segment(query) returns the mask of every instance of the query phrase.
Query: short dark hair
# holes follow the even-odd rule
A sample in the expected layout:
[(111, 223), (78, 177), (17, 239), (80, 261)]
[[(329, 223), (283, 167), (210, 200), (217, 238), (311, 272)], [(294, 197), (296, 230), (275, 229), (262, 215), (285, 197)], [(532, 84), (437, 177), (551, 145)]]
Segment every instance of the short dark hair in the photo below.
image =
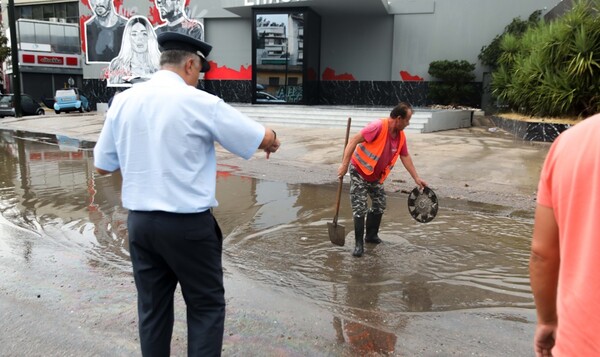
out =
[(393, 119), (401, 118), (404, 119), (406, 118), (409, 110), (413, 111), (412, 110), (412, 106), (409, 104), (404, 102), (400, 102), (399, 104), (394, 107), (390, 113), (390, 117)]

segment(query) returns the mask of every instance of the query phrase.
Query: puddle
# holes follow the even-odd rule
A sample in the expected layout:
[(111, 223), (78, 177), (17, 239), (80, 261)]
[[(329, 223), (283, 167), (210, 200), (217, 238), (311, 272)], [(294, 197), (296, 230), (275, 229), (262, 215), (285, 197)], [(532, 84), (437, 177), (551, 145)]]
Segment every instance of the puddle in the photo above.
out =
[[(351, 255), (354, 244), (353, 226), (348, 198), (348, 186), (344, 187), (338, 223), (346, 228), (346, 247), (337, 247), (329, 242), (327, 226), (334, 216), (336, 185), (287, 184), (231, 175), (232, 167), (222, 167), (217, 182), (217, 198), (220, 204), (214, 211), (225, 236), (224, 265), (226, 272), (242, 273), (249, 279), (282, 292), (317, 304), (335, 315), (332, 326), (339, 341), (350, 341), (367, 328), (379, 343), (376, 352), (392, 351), (397, 337), (388, 331), (402, 330), (406, 323), (406, 314), (501, 308), (533, 308), (527, 269), (533, 222), (531, 217), (507, 216), (500, 207), (463, 204), (448, 207), (441, 196), (438, 216), (426, 225), (413, 221), (408, 212), (405, 194), (391, 193), (379, 235), (384, 242), (376, 246), (367, 244), (364, 256), (358, 260)], [(28, 262), (35, 258), (36, 241), (11, 232), (27, 231), (46, 241), (69, 248), (86, 256), (88, 264), (98, 267), (108, 266), (126, 272), (130, 271), (126, 224), (127, 212), (120, 207), (120, 175), (100, 176), (93, 174), (92, 146), (87, 143), (78, 143), (68, 138), (38, 137), (17, 138), (11, 132), (0, 132), (0, 212), (6, 221), (0, 241), (0, 253), (26, 256)]]

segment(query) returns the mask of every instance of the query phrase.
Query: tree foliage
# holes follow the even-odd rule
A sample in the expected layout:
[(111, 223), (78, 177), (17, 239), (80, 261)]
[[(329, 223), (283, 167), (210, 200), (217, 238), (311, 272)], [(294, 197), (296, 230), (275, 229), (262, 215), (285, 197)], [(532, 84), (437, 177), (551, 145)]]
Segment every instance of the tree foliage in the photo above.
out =
[(8, 39), (3, 32), (0, 32), (0, 63), (3, 63), (11, 54), (11, 50), (9, 46), (8, 45)]
[(509, 35), (503, 36), (500, 46), (501, 52), (498, 58), (498, 67), (492, 74), (492, 93), (495, 97), (508, 105), (510, 109), (527, 115), (546, 116), (586, 116), (600, 111), (600, 27), (599, 8), (600, 0), (581, 0), (576, 2), (572, 9), (562, 17), (550, 23), (541, 22), (528, 28), (520, 38)]
[(522, 20), (518, 17), (513, 19), (511, 23), (506, 26), (503, 33), (494, 38), (489, 45), (483, 46), (478, 57), (482, 64), (495, 68), (497, 67), (499, 59), (503, 52), (500, 45), (505, 36), (512, 36), (518, 39), (525, 33), (528, 28), (536, 25), (540, 22), (541, 11), (537, 10), (531, 14), (527, 20)]

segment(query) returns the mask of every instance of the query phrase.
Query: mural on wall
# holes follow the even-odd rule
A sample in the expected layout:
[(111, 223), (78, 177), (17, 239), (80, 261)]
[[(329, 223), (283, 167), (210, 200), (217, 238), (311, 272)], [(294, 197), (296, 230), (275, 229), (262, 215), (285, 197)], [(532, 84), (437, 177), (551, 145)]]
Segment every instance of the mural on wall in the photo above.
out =
[(188, 18), (185, 14), (184, 4), (183, 0), (155, 0), (157, 8), (158, 8), (160, 17), (166, 24), (156, 27), (156, 33), (158, 34), (162, 32), (179, 32), (184, 33), (199, 39), (204, 40), (204, 30), (203, 23)]
[(105, 74), (109, 86), (126, 86), (136, 79), (140, 79), (144, 80), (149, 79), (151, 75), (159, 69), (160, 52), (155, 31), (148, 19), (142, 16), (134, 16), (129, 19), (125, 27), (120, 50), (118, 56), (112, 59)]
[(110, 62), (119, 52), (121, 44), (123, 33), (127, 19), (117, 14), (112, 0), (91, 0), (90, 5), (94, 14), (89, 20), (85, 22), (85, 37), (87, 45), (86, 58), (86, 63), (95, 62)]
[[(85, 53), (86, 65), (102, 66), (102, 79), (105, 79), (108, 87), (122, 87), (131, 86), (134, 81), (147, 79), (159, 69), (159, 63), (160, 53), (157, 41), (157, 35), (162, 32), (181, 32), (195, 37), (204, 40), (204, 25), (202, 20), (190, 19), (186, 11), (189, 11), (189, 0), (81, 0), (81, 5), (92, 11), (92, 15), (81, 15), (80, 23), (84, 24), (82, 28), (82, 49)], [(140, 5), (150, 3), (146, 11), (140, 11)]]

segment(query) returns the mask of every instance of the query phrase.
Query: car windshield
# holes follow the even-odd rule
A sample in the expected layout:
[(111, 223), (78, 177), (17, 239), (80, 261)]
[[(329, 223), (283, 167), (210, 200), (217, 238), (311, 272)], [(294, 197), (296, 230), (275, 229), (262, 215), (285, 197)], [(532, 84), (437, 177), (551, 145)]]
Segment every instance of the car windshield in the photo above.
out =
[(72, 89), (68, 89), (70, 90), (57, 90), (56, 93), (56, 97), (69, 96), (75, 96), (76, 94), (74, 90)]
[(12, 101), (12, 95), (3, 95), (0, 99), (0, 103), (11, 103)]

